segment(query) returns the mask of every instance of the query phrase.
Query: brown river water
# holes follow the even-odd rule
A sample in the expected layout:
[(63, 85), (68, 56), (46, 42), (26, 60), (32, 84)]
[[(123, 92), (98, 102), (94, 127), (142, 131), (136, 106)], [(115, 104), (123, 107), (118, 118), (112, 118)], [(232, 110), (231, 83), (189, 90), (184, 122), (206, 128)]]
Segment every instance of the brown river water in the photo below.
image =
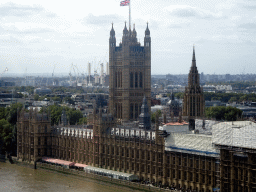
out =
[(119, 192), (128, 192), (135, 191), (127, 187), (122, 187), (112, 184), (99, 181), (62, 174), (55, 172), (48, 171), (43, 169), (37, 169), (35, 170), (31, 168), (19, 165), (0, 162), (0, 192), (11, 192), (15, 191), (20, 192), (34, 192), (41, 191), (52, 192), (50, 191), (57, 192), (67, 192), (71, 191), (84, 192), (110, 192), (114, 191)]

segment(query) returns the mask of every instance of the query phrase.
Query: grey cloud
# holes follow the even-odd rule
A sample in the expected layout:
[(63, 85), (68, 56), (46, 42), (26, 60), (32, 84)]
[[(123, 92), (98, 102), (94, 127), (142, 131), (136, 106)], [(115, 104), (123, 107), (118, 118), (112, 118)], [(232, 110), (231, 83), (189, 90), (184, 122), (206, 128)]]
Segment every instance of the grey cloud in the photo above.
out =
[(8, 37), (10, 38), (4, 39), (3, 39), (0, 41), (2, 45), (7, 44), (17, 45), (22, 44), (22, 42), (16, 38), (12, 36)]
[(24, 34), (33, 34), (38, 33), (36, 34), (41, 33), (47, 33), (52, 32), (54, 31), (50, 29), (36, 28), (37, 29), (27, 30), (21, 31), (17, 31), (17, 33)]
[[(159, 25), (158, 22), (153, 20), (152, 22), (151, 20), (148, 24), (148, 25), (151, 30), (154, 29), (154, 30), (158, 29)], [(146, 22), (145, 25), (144, 24), (143, 28), (146, 29)]]
[(244, 42), (246, 45), (252, 46), (256, 46), (256, 42), (255, 42), (248, 40)]
[(57, 17), (57, 14), (53, 13), (49, 13), (45, 15), (48, 17), (53, 18)]
[(92, 14), (90, 14), (85, 18), (85, 22), (88, 24), (100, 25), (109, 24), (113, 22), (118, 23), (122, 21), (122, 18), (121, 20), (120, 16), (113, 14), (108, 15), (104, 15), (96, 16)]
[(256, 1), (254, 0), (243, 0), (242, 2), (238, 3), (238, 6), (244, 8), (248, 10), (255, 10), (256, 8)]
[(43, 7), (29, 6), (20, 5), (12, 3), (7, 3), (9, 4), (5, 4), (1, 6), (0, 7), (0, 16), (14, 16), (21, 17), (28, 16), (32, 15), (37, 14), (45, 9), (41, 8)]
[(243, 8), (250, 10), (255, 10), (256, 9), (256, 5), (244, 5)]
[(210, 11), (201, 10), (191, 7), (185, 7), (183, 8), (178, 8), (174, 9), (171, 13), (171, 15), (182, 18), (186, 18), (193, 17), (203, 19), (222, 19), (227, 17), (221, 16), (217, 16), (219, 15), (209, 12)]
[[(135, 24), (135, 28), (138, 29), (146, 30), (147, 25), (147, 21), (140, 19), (136, 19), (132, 21), (132, 29), (133, 27), (134, 22)], [(151, 21), (148, 21), (148, 26), (150, 30), (154, 30), (158, 29), (159, 24), (157, 24), (159, 23), (153, 20), (149, 20)]]
[(182, 9), (178, 8), (180, 9), (176, 9), (171, 13), (175, 16), (180, 17), (194, 17), (198, 15), (198, 14), (195, 10), (191, 8), (186, 8)]
[(14, 34), (31, 34), (46, 33), (53, 32), (53, 30), (52, 29), (42, 28), (37, 28), (26, 30), (20, 30), (15, 27), (11, 29), (9, 29), (7, 30), (0, 26), (0, 31), (1, 33)]
[[(172, 24), (168, 27), (172, 29), (180, 29), (184, 27), (185, 27), (185, 25), (183, 24)], [(189, 27), (190, 24), (186, 24), (186, 26), (187, 27)]]
[(240, 24), (238, 27), (238, 28), (248, 30), (256, 30), (256, 23), (243, 23), (245, 24)]

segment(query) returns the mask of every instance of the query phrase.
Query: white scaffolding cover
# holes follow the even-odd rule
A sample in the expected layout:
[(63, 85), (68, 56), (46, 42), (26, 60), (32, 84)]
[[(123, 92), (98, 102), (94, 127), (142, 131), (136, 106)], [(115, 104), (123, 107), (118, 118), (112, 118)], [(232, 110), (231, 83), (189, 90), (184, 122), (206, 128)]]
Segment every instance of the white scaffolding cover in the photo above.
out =
[(256, 124), (250, 121), (236, 121), (232, 122), (224, 122), (214, 125), (212, 129), (213, 141), (214, 144), (230, 146), (238, 147), (255, 149), (256, 147)]

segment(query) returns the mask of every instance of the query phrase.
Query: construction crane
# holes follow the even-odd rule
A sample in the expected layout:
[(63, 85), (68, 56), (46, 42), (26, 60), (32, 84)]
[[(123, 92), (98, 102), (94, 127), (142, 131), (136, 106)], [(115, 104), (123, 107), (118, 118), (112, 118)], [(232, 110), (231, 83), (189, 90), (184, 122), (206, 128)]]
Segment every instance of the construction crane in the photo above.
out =
[(88, 78), (89, 84), (87, 81), (87, 86), (91, 86), (91, 63), (88, 62)]
[(7, 66), (4, 71), (0, 74), (0, 77), (9, 70), (8, 69)]
[(73, 63), (72, 62), (70, 69), (69, 75), (70, 79), (70, 86), (72, 86), (72, 67)]
[(70, 69), (70, 74), (69, 72), (71, 87), (73, 83), (72, 80), (73, 76), (72, 78), (72, 70), (74, 72), (75, 78), (75, 87), (77, 87), (78, 77), (77, 78), (77, 73), (75, 69), (75, 66), (77, 68), (72, 62)]
[(79, 70), (77, 66), (78, 65), (73, 65), (74, 70), (75, 72), (75, 68), (77, 72), (76, 73), (76, 87), (78, 85), (79, 81)]
[(109, 64), (110, 63), (106, 62), (106, 75), (109, 75)]
[(52, 74), (53, 87), (55, 85), (54, 72), (56, 65), (55, 63), (54, 68)]
[(104, 64), (102, 63), (100, 64), (101, 68), (100, 79), (100, 84), (103, 85), (104, 71), (103, 67), (104, 69)]

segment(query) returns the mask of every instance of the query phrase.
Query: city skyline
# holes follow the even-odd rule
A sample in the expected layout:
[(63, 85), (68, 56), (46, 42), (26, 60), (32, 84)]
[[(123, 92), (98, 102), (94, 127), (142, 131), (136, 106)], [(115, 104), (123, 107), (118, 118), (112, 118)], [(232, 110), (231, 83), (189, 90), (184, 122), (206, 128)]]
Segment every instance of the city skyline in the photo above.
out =
[[(9, 73), (29, 74), (34, 73), (46, 73), (51, 74), (55, 66), (55, 73), (69, 73), (71, 63), (75, 63), (82, 72), (87, 72), (87, 63), (91, 62), (96, 66), (101, 62), (108, 63), (108, 48), (109, 32), (113, 21), (118, 45), (122, 36), (125, 21), (128, 21), (128, 7), (120, 7), (120, 0), (90, 2), (90, 6), (79, 0), (71, 3), (63, 2), (39, 1), (35, 4), (31, 0), (17, 1), (7, 1), (3, 0), (0, 4), (1, 23), (0, 28), (0, 67), (1, 73), (7, 67)], [(147, 21), (153, 38), (152, 45), (152, 74), (185, 74), (191, 66), (192, 52), (192, 47), (195, 43), (197, 65), (200, 73), (209, 74), (240, 74), (253, 73), (255, 69), (253, 64), (256, 59), (254, 52), (256, 41), (253, 35), (256, 28), (255, 17), (253, 12), (256, 8), (256, 4), (251, 0), (241, 1), (236, 0), (220, 1), (207, 1), (207, 4), (203, 4), (198, 1), (177, 0), (167, 2), (163, 0), (151, 2), (143, 0), (137, 1), (132, 2), (132, 28), (134, 23), (138, 35), (138, 39), (143, 45), (143, 36)]]

